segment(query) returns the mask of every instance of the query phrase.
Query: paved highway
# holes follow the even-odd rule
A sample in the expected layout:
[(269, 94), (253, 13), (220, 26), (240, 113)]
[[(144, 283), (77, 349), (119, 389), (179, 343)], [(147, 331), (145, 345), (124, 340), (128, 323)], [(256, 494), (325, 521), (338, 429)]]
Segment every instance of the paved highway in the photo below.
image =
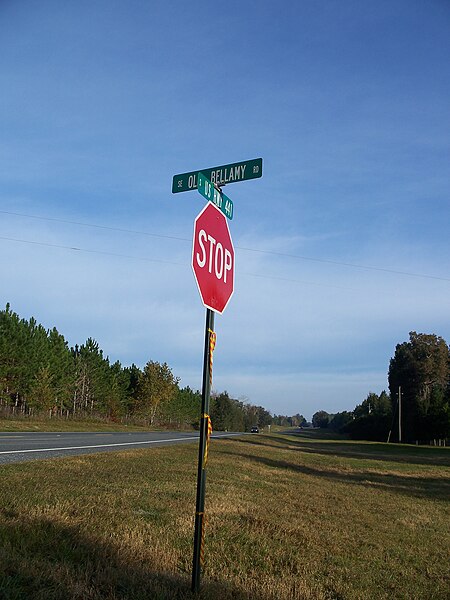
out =
[[(96, 433), (74, 432), (0, 432), (0, 465), (9, 463), (74, 455), (125, 450), (181, 443), (190, 443), (198, 441), (199, 436), (198, 432), (106, 432)], [(235, 435), (243, 435), (236, 433), (221, 433), (212, 434), (212, 438), (227, 437)]]

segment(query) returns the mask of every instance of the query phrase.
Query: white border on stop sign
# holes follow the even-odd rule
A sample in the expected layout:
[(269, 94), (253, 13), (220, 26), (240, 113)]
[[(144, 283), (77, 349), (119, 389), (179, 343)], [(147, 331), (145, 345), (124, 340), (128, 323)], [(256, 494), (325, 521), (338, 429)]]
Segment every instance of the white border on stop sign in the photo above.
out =
[[(192, 256), (191, 265), (197, 286), (203, 305), (217, 313), (222, 314), (227, 306), (234, 292), (235, 266), (235, 254), (233, 242), (227, 220), (225, 216), (215, 204), (209, 201), (202, 209), (196, 217), (194, 221), (194, 230), (192, 248)], [(194, 265), (195, 257), (195, 251), (196, 235), (195, 237), (197, 222), (203, 214), (211, 205), (214, 211), (217, 211), (217, 216), (225, 225), (231, 245), (233, 263), (232, 270), (232, 288), (229, 296), (223, 306), (222, 310), (219, 310), (204, 301), (203, 294)], [(222, 248), (224, 248), (223, 244), (221, 243)]]

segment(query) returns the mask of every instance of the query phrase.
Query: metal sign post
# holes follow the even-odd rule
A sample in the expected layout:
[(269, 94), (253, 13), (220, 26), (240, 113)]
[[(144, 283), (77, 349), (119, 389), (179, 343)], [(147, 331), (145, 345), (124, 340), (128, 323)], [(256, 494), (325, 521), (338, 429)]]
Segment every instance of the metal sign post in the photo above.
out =
[(204, 560), (204, 536), (205, 532), (204, 527), (204, 511), (205, 495), (206, 473), (210, 427), (209, 406), (212, 377), (212, 354), (215, 344), (214, 321), (214, 313), (209, 307), (206, 312), (204, 355), (203, 365), (202, 398), (198, 463), (196, 508), (195, 519), (194, 546), (192, 581), (192, 592), (199, 592), (201, 571)]

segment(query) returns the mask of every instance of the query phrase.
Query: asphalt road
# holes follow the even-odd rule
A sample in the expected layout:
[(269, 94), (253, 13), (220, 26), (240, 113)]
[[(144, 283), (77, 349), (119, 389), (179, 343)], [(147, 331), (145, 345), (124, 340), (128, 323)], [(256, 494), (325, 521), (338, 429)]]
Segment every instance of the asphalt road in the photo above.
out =
[[(198, 432), (106, 432), (96, 433), (74, 432), (0, 432), (0, 465), (5, 464), (32, 460), (102, 452), (108, 452), (182, 443), (190, 443), (198, 441), (199, 436)], [(212, 434), (212, 438), (227, 437), (235, 435), (243, 435), (236, 433), (221, 433)]]

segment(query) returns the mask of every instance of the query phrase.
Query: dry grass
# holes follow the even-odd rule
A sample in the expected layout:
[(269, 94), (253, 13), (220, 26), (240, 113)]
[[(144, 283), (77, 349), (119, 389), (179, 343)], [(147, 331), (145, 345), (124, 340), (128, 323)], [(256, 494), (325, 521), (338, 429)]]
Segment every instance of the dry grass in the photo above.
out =
[(17, 418), (10, 417), (6, 418), (0, 418), (0, 432), (39, 431), (43, 432), (56, 431), (99, 432), (108, 431), (148, 431), (149, 427), (131, 424), (126, 424), (109, 422), (104, 419), (71, 419), (67, 419), (62, 417), (44, 418), (30, 417)]
[[(206, 556), (201, 597), (207, 599), (293, 600), (298, 599), (443, 599), (448, 597), (449, 513), (449, 449), (428, 449), (271, 435), (211, 442), (206, 498), (207, 517)], [(191, 599), (190, 587), (197, 450), (196, 444), (17, 464), (1, 468), (0, 529), (0, 598), (11, 599)]]

